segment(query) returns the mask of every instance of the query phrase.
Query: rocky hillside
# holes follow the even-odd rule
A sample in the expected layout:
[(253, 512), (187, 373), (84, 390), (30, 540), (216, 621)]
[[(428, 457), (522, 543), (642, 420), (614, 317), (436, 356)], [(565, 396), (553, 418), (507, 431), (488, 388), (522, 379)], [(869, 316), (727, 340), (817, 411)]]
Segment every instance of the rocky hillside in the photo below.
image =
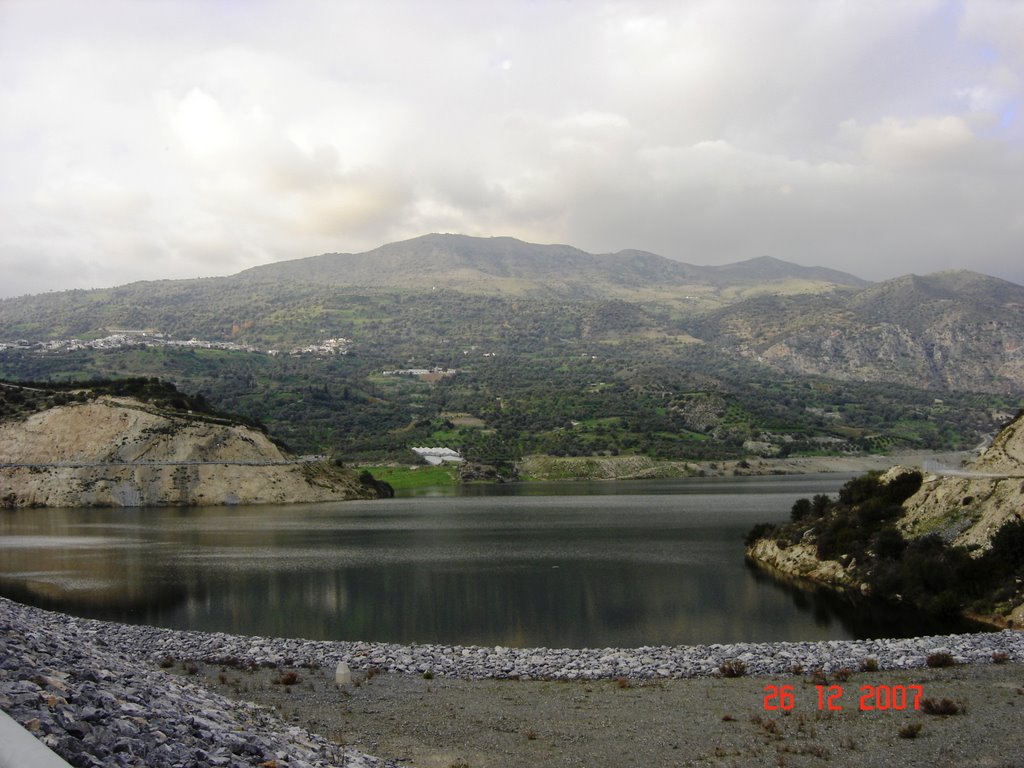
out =
[(287, 456), (261, 432), (211, 416), (168, 410), (132, 398), (101, 396), (95, 399), (50, 407), (19, 419), (9, 418), (0, 423), (0, 506), (13, 507), (204, 505), (307, 502), (376, 497), (376, 486), (325, 462), (302, 462)]
[(900, 522), (900, 528), (907, 537), (917, 537), (936, 532), (945, 541), (980, 551), (990, 546), (993, 536), (1008, 522), (1024, 519), (1024, 415), (1020, 415), (1000, 432), (989, 447), (960, 475), (926, 475), (919, 491), (905, 502), (906, 513)]
[(938, 389), (1003, 392), (1019, 392), (1024, 385), (1024, 287), (966, 270), (922, 276), (909, 275), (879, 283), (857, 292), (794, 297), (768, 296), (744, 301), (705, 316), (690, 332), (704, 341), (791, 374), (824, 376), (836, 379), (895, 382)]
[(897, 466), (880, 476), (868, 475), (846, 484), (835, 501), (824, 497), (798, 501), (786, 526), (757, 526), (747, 538), (749, 559), (787, 576), (805, 578), (839, 588), (874, 594), (895, 601), (908, 601), (937, 612), (966, 612), (985, 616), (998, 625), (1024, 626), (1024, 415), (1020, 415), (1002, 430), (986, 451), (963, 472), (935, 475)]

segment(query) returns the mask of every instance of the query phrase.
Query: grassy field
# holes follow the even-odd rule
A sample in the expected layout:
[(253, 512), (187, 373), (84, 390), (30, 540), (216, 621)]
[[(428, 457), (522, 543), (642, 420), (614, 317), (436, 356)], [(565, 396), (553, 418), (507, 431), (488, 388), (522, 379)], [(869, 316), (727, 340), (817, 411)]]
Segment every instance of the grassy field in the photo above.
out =
[(392, 466), (372, 466), (358, 467), (359, 470), (367, 470), (376, 478), (390, 484), (396, 491), (405, 489), (438, 486), (457, 485), (457, 466), (450, 464), (438, 466), (396, 467)]

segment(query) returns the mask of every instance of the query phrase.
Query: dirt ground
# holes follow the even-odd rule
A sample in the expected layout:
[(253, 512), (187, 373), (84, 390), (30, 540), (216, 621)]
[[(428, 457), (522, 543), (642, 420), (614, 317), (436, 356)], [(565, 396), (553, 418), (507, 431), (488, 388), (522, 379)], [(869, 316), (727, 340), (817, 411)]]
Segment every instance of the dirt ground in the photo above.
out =
[[(829, 680), (822, 690), (823, 708), (819, 710), (819, 688), (808, 676), (713, 678), (651, 682), (627, 681), (564, 682), (431, 679), (402, 674), (356, 675), (355, 684), (339, 688), (333, 682), (333, 670), (240, 670), (201, 666), (196, 673), (216, 692), (273, 708), (285, 719), (338, 742), (418, 768), (458, 768), (690, 766), (1024, 766), (1024, 664), (987, 664), (901, 672), (859, 672), (846, 681)], [(955, 714), (927, 714), (927, 706), (942, 707), (944, 698)], [(791, 705), (788, 711), (766, 710), (766, 703)], [(828, 711), (829, 694), (841, 710)], [(773, 685), (786, 696), (771, 698)], [(861, 709), (861, 697), (876, 709)], [(893, 710), (906, 699), (905, 709)]]

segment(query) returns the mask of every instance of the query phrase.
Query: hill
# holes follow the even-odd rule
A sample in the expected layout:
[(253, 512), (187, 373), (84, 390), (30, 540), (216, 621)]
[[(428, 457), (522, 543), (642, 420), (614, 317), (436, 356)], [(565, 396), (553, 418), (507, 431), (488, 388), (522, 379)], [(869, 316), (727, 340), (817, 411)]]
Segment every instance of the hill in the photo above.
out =
[(780, 527), (758, 526), (748, 535), (748, 558), (786, 575), (822, 582), (833, 587), (869, 593), (897, 602), (905, 600), (939, 613), (966, 612), (984, 616), (993, 623), (1019, 626), (1024, 620), (1024, 490), (1024, 414), (1020, 414), (1000, 431), (990, 446), (964, 470), (937, 475), (896, 467), (881, 475), (867, 475), (845, 484), (835, 502), (823, 496), (797, 502), (793, 507), (791, 523)]
[(39, 402), (45, 390), (4, 384), (6, 396), (21, 395), (39, 406), (19, 415), (8, 414), (0, 423), (0, 506), (9, 507), (209, 505), (306, 502), (376, 497), (376, 486), (325, 462), (301, 461), (286, 455), (261, 432), (220, 417), (164, 408), (140, 398), (111, 396), (80, 387), (53, 393), (54, 402)]

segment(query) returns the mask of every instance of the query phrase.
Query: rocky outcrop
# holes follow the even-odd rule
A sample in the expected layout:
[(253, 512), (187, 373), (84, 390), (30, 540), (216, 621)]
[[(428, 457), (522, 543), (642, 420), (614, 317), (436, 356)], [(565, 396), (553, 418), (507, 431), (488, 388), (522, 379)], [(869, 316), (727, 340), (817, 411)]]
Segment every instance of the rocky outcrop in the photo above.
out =
[[(1024, 593), (1020, 588), (1020, 573), (1011, 571), (1016, 557), (1011, 555), (1016, 527), (1005, 530), (1010, 538), (996, 536), (1009, 524), (1024, 520), (1024, 415), (1019, 416), (998, 434), (989, 448), (964, 470), (952, 470), (943, 475), (932, 474), (922, 478), (917, 470), (896, 466), (877, 478), (878, 490), (855, 499), (857, 487), (843, 486), (848, 498), (817, 517), (804, 515), (777, 529), (767, 530), (748, 544), (747, 555), (752, 562), (788, 577), (811, 580), (839, 589), (857, 588), (864, 593), (880, 590), (878, 595), (897, 600), (905, 587), (919, 594), (932, 594), (919, 588), (920, 578), (911, 568), (912, 580), (903, 576), (900, 546), (915, 552), (917, 568), (957, 568), (950, 573), (966, 574), (972, 583), (986, 583), (992, 602), (976, 618), (1002, 626), (1024, 626)], [(824, 542), (826, 552), (835, 551), (834, 541), (845, 536), (844, 552), (857, 552), (857, 558), (843, 554), (838, 561), (819, 557)], [(991, 577), (991, 583), (985, 582), (979, 571), (956, 563), (969, 563), (972, 557)], [(950, 600), (960, 594), (948, 584), (935, 590)], [(888, 538), (878, 523), (891, 520)], [(923, 537), (937, 535), (947, 547)], [(851, 532), (858, 536), (858, 544), (850, 546)], [(892, 494), (902, 486), (907, 493)]]
[(208, 505), (311, 502), (376, 497), (378, 493), (348, 472), (325, 462), (303, 462), (287, 456), (261, 432), (219, 418), (167, 411), (127, 398), (102, 397), (90, 402), (59, 406), (36, 413), (23, 420), (0, 423), (0, 506), (21, 507)]
[(1024, 416), (1018, 416), (998, 434), (989, 447), (959, 475), (927, 475), (919, 491), (903, 504), (906, 512), (899, 525), (904, 535), (909, 538), (935, 533), (951, 544), (965, 546), (978, 553), (985, 550), (998, 530), (1009, 521), (1024, 518)]
[(846, 565), (836, 560), (822, 560), (817, 557), (816, 548), (813, 544), (803, 542), (780, 548), (778, 541), (764, 538), (757, 540), (747, 551), (747, 556), (761, 566), (767, 566), (787, 576), (819, 583), (836, 588), (853, 589), (859, 588), (859, 583), (852, 577)]

